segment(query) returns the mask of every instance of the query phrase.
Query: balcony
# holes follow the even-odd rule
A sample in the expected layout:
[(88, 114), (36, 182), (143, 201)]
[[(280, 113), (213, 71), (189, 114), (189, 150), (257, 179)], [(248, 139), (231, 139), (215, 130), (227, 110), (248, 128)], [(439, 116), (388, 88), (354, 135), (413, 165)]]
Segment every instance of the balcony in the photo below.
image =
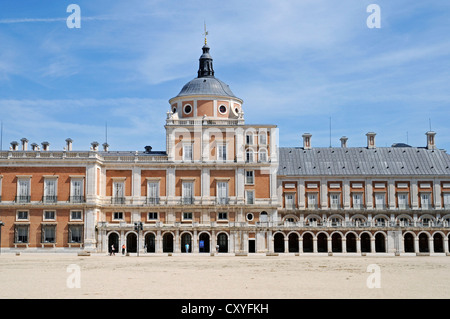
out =
[(190, 205), (194, 204), (194, 197), (182, 197), (181, 200), (181, 205)]
[(70, 196), (69, 199), (70, 203), (84, 203), (85, 201), (85, 200), (84, 196)]
[(55, 195), (46, 195), (42, 197), (42, 202), (46, 204), (57, 203), (57, 196)]
[(160, 203), (160, 198), (158, 197), (147, 197), (146, 200), (146, 204), (149, 205), (159, 205)]
[(125, 204), (125, 199), (126, 201), (125, 197), (112, 197), (111, 200), (111, 204), (118, 205)]
[(16, 196), (15, 198), (15, 202), (18, 203), (30, 203), (31, 201), (31, 196), (26, 196), (22, 195), (20, 196)]
[(216, 198), (216, 204), (219, 205), (229, 205), (230, 201), (231, 200), (227, 197), (223, 197), (219, 198)]

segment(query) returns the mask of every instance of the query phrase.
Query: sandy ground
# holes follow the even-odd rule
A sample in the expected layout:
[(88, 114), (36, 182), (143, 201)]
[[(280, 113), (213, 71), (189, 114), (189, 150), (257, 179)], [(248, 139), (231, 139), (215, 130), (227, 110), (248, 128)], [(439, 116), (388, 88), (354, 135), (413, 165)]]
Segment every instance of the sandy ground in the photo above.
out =
[[(102, 255), (80, 256), (73, 254), (36, 254), (13, 255), (4, 253), (0, 257), (0, 298), (85, 298), (180, 298), (184, 299), (221, 298), (233, 299), (238, 298), (273, 298), (278, 299), (319, 298), (450, 298), (450, 257), (411, 257), (313, 256), (269, 256), (261, 255), (239, 256), (139, 256), (110, 256)], [(369, 264), (379, 266), (381, 288), (368, 288), (367, 279), (375, 274), (367, 272)], [(73, 287), (78, 281), (80, 288)], [(78, 268), (80, 276), (76, 276)]]

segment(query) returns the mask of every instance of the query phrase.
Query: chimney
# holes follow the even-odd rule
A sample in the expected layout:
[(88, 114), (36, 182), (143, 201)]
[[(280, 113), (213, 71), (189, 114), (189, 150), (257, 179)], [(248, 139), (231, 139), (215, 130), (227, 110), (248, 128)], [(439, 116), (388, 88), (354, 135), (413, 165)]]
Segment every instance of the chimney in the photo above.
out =
[(432, 131), (429, 131), (425, 133), (427, 137), (427, 149), (434, 149), (436, 148), (435, 143), (435, 137), (436, 133)]
[(303, 139), (303, 147), (306, 151), (307, 150), (311, 149), (311, 140), (312, 134), (309, 133), (305, 133), (302, 135)]
[(150, 146), (145, 146), (145, 153), (150, 153), (152, 149), (152, 147)]
[(72, 151), (72, 144), (73, 140), (70, 138), (68, 138), (65, 140), (67, 144), (66, 145), (66, 151)]
[(366, 134), (367, 138), (367, 147), (368, 149), (372, 149), (376, 148), (375, 139), (376, 133), (372, 132), (369, 132)]
[(105, 142), (105, 143), (102, 144), (103, 148), (104, 151), (107, 152), (109, 151), (109, 144)]
[(347, 142), (348, 138), (345, 136), (344, 136), (340, 138), (341, 143), (341, 147), (344, 148), (348, 147), (347, 146)]
[(98, 149), (99, 143), (95, 141), (91, 143), (91, 147), (93, 151), (98, 151)]
[(28, 139), (24, 138), (21, 139), (22, 145), (22, 149), (23, 151), (27, 151), (28, 143)]
[(49, 147), (50, 143), (46, 141), (45, 141), (41, 143), (43, 151), (49, 151)]
[(38, 144), (34, 143), (33, 143), (29, 146), (31, 146), (33, 151), (38, 151), (39, 149)]
[(11, 150), (13, 151), (17, 151), (18, 149), (18, 143), (17, 141), (13, 141), (9, 144), (11, 144)]

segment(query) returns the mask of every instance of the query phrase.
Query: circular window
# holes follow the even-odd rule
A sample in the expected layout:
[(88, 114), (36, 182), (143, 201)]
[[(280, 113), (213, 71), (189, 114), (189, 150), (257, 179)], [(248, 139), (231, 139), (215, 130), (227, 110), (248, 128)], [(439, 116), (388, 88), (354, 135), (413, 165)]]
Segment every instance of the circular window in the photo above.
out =
[(248, 221), (252, 221), (254, 216), (253, 215), (252, 213), (248, 213), (246, 216), (246, 217)]
[(172, 113), (176, 113), (177, 112), (177, 108), (175, 106), (172, 110)]
[(227, 111), (227, 107), (224, 105), (220, 105), (219, 107), (219, 111), (221, 114), (225, 114)]
[(191, 113), (192, 109), (191, 105), (187, 104), (189, 105), (185, 105), (184, 108), (184, 113), (187, 114)]

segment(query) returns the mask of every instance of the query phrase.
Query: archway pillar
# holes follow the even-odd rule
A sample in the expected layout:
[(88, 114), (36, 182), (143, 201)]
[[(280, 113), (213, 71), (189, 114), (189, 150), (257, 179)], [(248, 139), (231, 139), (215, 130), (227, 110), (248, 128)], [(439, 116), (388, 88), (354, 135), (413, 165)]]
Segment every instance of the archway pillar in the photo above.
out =
[(285, 236), (284, 239), (284, 253), (288, 253), (289, 251), (289, 240), (288, 236)]
[(450, 237), (446, 236), (444, 238), (443, 236), (444, 251), (446, 254), (449, 253), (449, 238)]
[(361, 241), (359, 237), (357, 237), (356, 240), (356, 251), (357, 253), (361, 253)]
[(419, 238), (417, 235), (414, 239), (414, 252), (417, 253), (419, 252)]
[(328, 253), (332, 252), (332, 239), (330, 235), (328, 238), (327, 236), (327, 251)]
[(317, 253), (318, 251), (317, 237), (313, 237), (313, 253)]
[(161, 230), (158, 230), (157, 233), (155, 243), (155, 252), (160, 253), (162, 253), (162, 241)]
[(347, 248), (346, 241), (346, 236), (343, 236), (341, 239), (342, 254), (343, 253), (347, 253), (346, 246)]
[(372, 236), (370, 239), (371, 251), (371, 253), (375, 253), (376, 251), (375, 241), (375, 237)]
[(298, 242), (299, 246), (299, 253), (303, 253), (303, 238), (299, 236)]
[(429, 242), (428, 244), (429, 248), (429, 252), (430, 254), (434, 253), (434, 236), (431, 236), (428, 238)]

